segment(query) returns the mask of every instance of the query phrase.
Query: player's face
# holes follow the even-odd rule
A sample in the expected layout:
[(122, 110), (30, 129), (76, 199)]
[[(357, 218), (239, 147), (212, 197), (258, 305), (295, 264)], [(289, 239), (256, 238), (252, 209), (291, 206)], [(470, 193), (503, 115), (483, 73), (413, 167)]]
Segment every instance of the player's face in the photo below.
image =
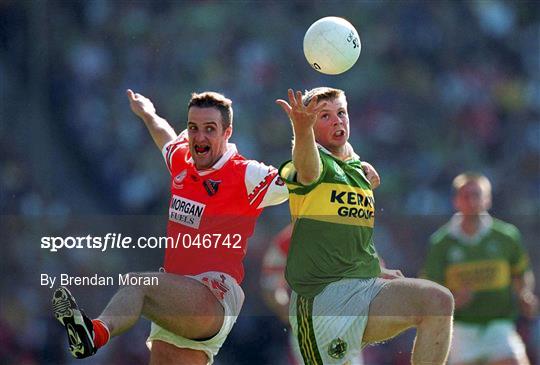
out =
[(332, 100), (321, 101), (318, 103), (326, 102), (326, 106), (318, 113), (317, 121), (314, 126), (314, 132), (316, 141), (323, 146), (332, 152), (337, 153), (345, 146), (349, 137), (349, 119), (347, 109), (347, 103), (344, 95)]
[(490, 208), (491, 204), (491, 197), (488, 192), (483, 190), (481, 185), (475, 181), (471, 181), (458, 190), (454, 198), (454, 207), (464, 215), (477, 215), (484, 212)]
[(197, 169), (206, 169), (212, 167), (226, 151), (227, 142), (232, 133), (232, 127), (229, 127), (224, 130), (222, 123), (222, 116), (219, 110), (213, 107), (205, 108), (195, 107), (191, 107), (188, 112), (188, 128), (189, 146), (191, 154)]

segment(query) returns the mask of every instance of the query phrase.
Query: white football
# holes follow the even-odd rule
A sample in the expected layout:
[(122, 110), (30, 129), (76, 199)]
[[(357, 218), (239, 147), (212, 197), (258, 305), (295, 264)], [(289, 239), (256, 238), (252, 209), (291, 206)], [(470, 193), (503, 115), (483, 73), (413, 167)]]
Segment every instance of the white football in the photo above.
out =
[(325, 74), (335, 75), (345, 72), (353, 66), (359, 57), (361, 49), (361, 43), (358, 33), (352, 24), (340, 17), (325, 17), (318, 20), (311, 25), (304, 36), (303, 47), (305, 56), (310, 65), (316, 70)]

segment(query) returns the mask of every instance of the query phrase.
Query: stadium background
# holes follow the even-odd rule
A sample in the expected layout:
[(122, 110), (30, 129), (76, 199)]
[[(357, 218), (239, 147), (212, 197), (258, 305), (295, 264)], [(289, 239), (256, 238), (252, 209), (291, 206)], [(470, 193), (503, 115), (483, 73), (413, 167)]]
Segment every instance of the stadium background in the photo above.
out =
[[(104, 253), (87, 250), (65, 250), (54, 254), (40, 248), (40, 236), (94, 235), (115, 232), (141, 236), (164, 235), (168, 194), (168, 173), (144, 126), (130, 111), (124, 89), (131, 88), (151, 98), (159, 111), (179, 131), (185, 120), (187, 99), (192, 91), (216, 90), (224, 93), (235, 102), (234, 141), (245, 156), (278, 165), (290, 156), (290, 126), (273, 100), (285, 96), (287, 88), (303, 89), (323, 85), (338, 87), (347, 91), (352, 129), (351, 141), (362, 158), (375, 164), (383, 179), (377, 193), (376, 245), (390, 268), (401, 268), (406, 275), (415, 276), (423, 263), (428, 236), (452, 214), (450, 181), (459, 171), (474, 169), (486, 173), (494, 184), (493, 214), (520, 227), (537, 276), (540, 272), (540, 8), (537, 3), (522, 1), (401, 2), (233, 1), (0, 1), (0, 243), (0, 364), (71, 364), (64, 333), (50, 314), (51, 289), (40, 286), (39, 273), (101, 274), (114, 275), (130, 271), (155, 270), (161, 265), (161, 250), (112, 250)], [(217, 359), (216, 364), (284, 364), (286, 332), (261, 301), (258, 280), (261, 256), (271, 236), (288, 222), (288, 209), (285, 205), (266, 210), (249, 245), (244, 286), (247, 296), (242, 315)], [(313, 21), (327, 15), (345, 16), (359, 29), (363, 52), (353, 70), (333, 78), (316, 73), (304, 61), (301, 44), (304, 32)], [(144, 344), (149, 322), (141, 321), (138, 326), (81, 364), (143, 364), (149, 356)], [(367, 351), (369, 364), (406, 364), (413, 333)], [(72, 290), (89, 314), (94, 317), (117, 288), (86, 287)], [(539, 364), (539, 323), (520, 322), (534, 363)]]

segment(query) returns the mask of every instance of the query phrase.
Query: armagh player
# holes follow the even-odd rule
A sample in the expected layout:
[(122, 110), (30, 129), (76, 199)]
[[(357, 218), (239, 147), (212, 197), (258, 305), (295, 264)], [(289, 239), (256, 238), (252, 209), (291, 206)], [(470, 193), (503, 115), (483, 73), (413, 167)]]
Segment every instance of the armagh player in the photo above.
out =
[(242, 261), (246, 253), (248, 239), (252, 234), (256, 220), (264, 207), (281, 203), (287, 199), (288, 193), (275, 168), (242, 157), (228, 141), (232, 133), (233, 110), (231, 101), (220, 94), (212, 92), (193, 94), (188, 106), (187, 130), (178, 136), (167, 121), (158, 116), (151, 100), (127, 90), (132, 111), (143, 120), (157, 146), (162, 152), (171, 175), (171, 197), (169, 206), (168, 235), (180, 243), (175, 247), (167, 247), (165, 253), (164, 272), (129, 274), (140, 277), (158, 277), (159, 286), (126, 286), (119, 289), (99, 317), (91, 321), (78, 307), (69, 291), (62, 287), (54, 293), (53, 302), (55, 316), (67, 329), (71, 354), (78, 359), (92, 355), (112, 337), (118, 335), (132, 327), (142, 315), (152, 321), (151, 332), (147, 342), (151, 350), (150, 365), (191, 364), (195, 365), (211, 363), (232, 327), (242, 307), (244, 294), (240, 286), (244, 273)]
[(456, 309), (453, 341), (449, 359), (451, 364), (475, 364), (481, 361), (488, 364), (528, 364), (525, 347), (515, 328), (514, 319), (518, 312), (514, 310), (516, 298), (523, 314), (527, 317), (533, 317), (539, 301), (534, 294), (534, 277), (529, 267), (528, 257), (522, 245), (519, 231), (516, 227), (490, 216), (488, 211), (491, 206), (491, 184), (485, 176), (475, 173), (462, 173), (453, 180), (454, 196), (453, 203), (457, 213), (431, 237), (431, 243), (425, 267), (426, 277), (447, 286), (454, 294)]
[(412, 364), (445, 364), (451, 337), (453, 302), (451, 293), (440, 285), (426, 280), (405, 278), (399, 272), (381, 268), (372, 240), (375, 210), (372, 189), (361, 168), (359, 157), (348, 147), (349, 123), (346, 98), (343, 91), (330, 88), (317, 88), (305, 93), (288, 91), (288, 102), (280, 99), (276, 101), (287, 114), (292, 123), (294, 138), (292, 160), (280, 166), (280, 175), (287, 183), (292, 220), (294, 226), (286, 270), (286, 279), (292, 289), (290, 312), (291, 327), (298, 340), (304, 362), (311, 365), (344, 364), (354, 359), (360, 351), (362, 345), (386, 340), (411, 327), (416, 327), (417, 333), (412, 355)]

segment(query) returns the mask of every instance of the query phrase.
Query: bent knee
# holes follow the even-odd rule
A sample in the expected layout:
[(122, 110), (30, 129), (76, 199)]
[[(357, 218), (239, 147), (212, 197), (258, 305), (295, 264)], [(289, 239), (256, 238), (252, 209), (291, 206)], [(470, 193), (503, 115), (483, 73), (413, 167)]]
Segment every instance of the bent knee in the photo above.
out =
[(422, 290), (422, 300), (424, 305), (425, 311), (424, 315), (431, 316), (448, 316), (452, 315), (454, 308), (454, 299), (452, 294), (449, 289), (443, 286), (433, 282), (428, 285)]
[(129, 273), (119, 275), (119, 283), (118, 281), (119, 286), (126, 288), (126, 287), (139, 289), (143, 291), (147, 288), (152, 281), (152, 278), (146, 273), (129, 272)]

